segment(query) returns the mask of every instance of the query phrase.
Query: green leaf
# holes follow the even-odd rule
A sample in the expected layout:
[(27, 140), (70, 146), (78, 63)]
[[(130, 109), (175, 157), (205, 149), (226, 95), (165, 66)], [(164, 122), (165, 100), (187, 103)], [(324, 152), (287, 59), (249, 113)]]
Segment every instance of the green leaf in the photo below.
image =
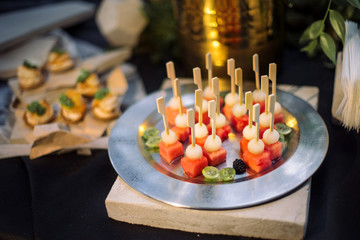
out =
[(72, 100), (67, 96), (63, 93), (63, 95), (62, 93), (59, 99), (60, 103), (60, 104), (69, 108), (73, 108), (74, 106), (74, 104)]
[(34, 101), (32, 102), (27, 106), (27, 110), (32, 113), (36, 113), (39, 116), (43, 115), (45, 113), (46, 109), (46, 108), (41, 105), (38, 101)]
[(321, 48), (328, 58), (335, 64), (336, 64), (335, 60), (336, 52), (336, 48), (334, 40), (332, 39), (330, 35), (325, 33), (321, 33), (320, 38), (320, 44)]
[(91, 72), (85, 69), (81, 69), (81, 73), (78, 77), (76, 82), (78, 83), (79, 82), (83, 83), (91, 74)]
[(320, 36), (320, 35), (323, 31), (325, 26), (324, 25), (323, 21), (321, 20), (317, 20), (319, 21), (316, 21), (310, 25), (309, 30), (309, 38), (312, 40)]
[(330, 22), (333, 28), (336, 33), (340, 38), (341, 39), (343, 44), (344, 44), (345, 34), (345, 25), (344, 20), (340, 13), (335, 10), (331, 10), (330, 8), (329, 14)]
[(95, 93), (94, 98), (100, 100), (101, 100), (109, 93), (109, 89), (107, 88), (102, 88), (100, 89)]
[(27, 60), (24, 60), (23, 65), (28, 68), (31, 69), (37, 69), (38, 68), (37, 65), (33, 64)]
[(313, 55), (318, 43), (317, 39), (312, 40), (307, 46), (306, 46), (302, 48), (301, 47), (301, 51), (306, 52), (311, 55)]
[(306, 29), (302, 34), (299, 40), (299, 43), (302, 45), (306, 43), (306, 42), (310, 40), (310, 33), (309, 35), (310, 30), (310, 26), (306, 28)]
[(357, 8), (360, 9), (360, 1), (358, 0), (347, 0), (348, 2), (348, 3)]
[(51, 51), (58, 54), (59, 55), (61, 55), (65, 53), (65, 50), (64, 50), (60, 48), (55, 48)]

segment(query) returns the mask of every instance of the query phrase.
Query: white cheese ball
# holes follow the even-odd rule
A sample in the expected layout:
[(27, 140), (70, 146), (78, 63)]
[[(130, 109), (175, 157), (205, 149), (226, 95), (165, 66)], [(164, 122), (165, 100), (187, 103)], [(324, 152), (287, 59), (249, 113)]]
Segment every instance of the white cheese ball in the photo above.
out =
[(275, 106), (274, 113), (275, 115), (281, 113), (282, 112), (282, 108), (280, 103), (279, 102), (275, 102)]
[(263, 152), (264, 150), (265, 145), (264, 145), (263, 141), (259, 139), (257, 142), (256, 139), (252, 139), (248, 144), (248, 149), (251, 153), (255, 154), (259, 154)]
[(267, 115), (264, 111), (264, 113), (260, 114), (259, 118), (259, 122), (262, 127), (269, 127), (270, 125), (271, 115), (270, 111)]
[(213, 139), (212, 135), (209, 135), (205, 142), (204, 147), (207, 152), (213, 152), (218, 151), (221, 147), (222, 142), (219, 136), (215, 135), (215, 139)]
[(198, 139), (206, 137), (208, 134), (208, 130), (205, 124), (202, 124), (201, 127), (199, 123), (198, 123), (196, 124), (195, 125), (195, 138), (199, 138)]
[(251, 140), (255, 138), (256, 136), (256, 127), (254, 126), (253, 125), (250, 129), (249, 125), (247, 126), (243, 129), (243, 135), (247, 140)]
[(179, 102), (177, 98), (173, 97), (174, 98), (171, 98), (168, 104), (169, 107), (173, 110), (178, 110), (179, 108)]
[(217, 129), (220, 128), (224, 127), (226, 124), (226, 118), (221, 112), (220, 114), (216, 115), (216, 127)]
[[(204, 113), (208, 111), (208, 100), (207, 102), (204, 98), (203, 100), (202, 105), (202, 113)], [(198, 112), (199, 112), (199, 110), (198, 106), (195, 106), (195, 111)]]
[(185, 153), (186, 157), (190, 158), (191, 159), (198, 159), (202, 157), (203, 155), (202, 148), (198, 145), (195, 144), (195, 146), (190, 145), (186, 148), (186, 152)]
[(210, 87), (207, 86), (204, 90), (203, 95), (204, 93), (204, 98), (209, 99), (215, 99), (215, 96), (211, 90)]
[(181, 114), (183, 115), (178, 114), (175, 119), (175, 125), (178, 127), (183, 128), (187, 127), (187, 118), (186, 114)]
[(280, 135), (279, 135), (278, 131), (275, 130), (275, 129), (272, 131), (269, 130), (271, 129), (267, 129), (264, 133), (263, 136), (263, 140), (266, 144), (270, 145), (276, 143), (279, 139)]
[(247, 110), (245, 104), (240, 105), (239, 103), (238, 103), (234, 105), (232, 109), (232, 112), (235, 117), (240, 117), (246, 114), (247, 112)]
[(231, 106), (233, 106), (238, 102), (239, 98), (238, 94), (237, 93), (233, 94), (231, 92), (229, 93), (225, 96), (225, 104)]
[(166, 133), (166, 131), (163, 131), (161, 134), (161, 138), (163, 142), (167, 145), (171, 145), (176, 143), (178, 140), (177, 135), (171, 130), (169, 130), (169, 134)]
[(265, 93), (259, 90), (254, 90), (253, 93), (253, 101), (256, 102), (261, 102), (265, 101), (265, 97), (266, 97)]

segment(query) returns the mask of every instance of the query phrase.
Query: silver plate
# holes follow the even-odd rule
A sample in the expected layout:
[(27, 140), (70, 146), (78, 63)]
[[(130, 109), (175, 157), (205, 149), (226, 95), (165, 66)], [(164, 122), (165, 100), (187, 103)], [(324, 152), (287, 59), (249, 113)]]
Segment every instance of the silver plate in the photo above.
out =
[[(178, 159), (171, 164), (164, 163), (157, 153), (151, 153), (144, 148), (144, 144), (141, 138), (142, 133), (147, 126), (155, 126), (163, 131), (161, 117), (156, 108), (156, 98), (163, 96), (167, 102), (171, 95), (170, 90), (155, 92), (129, 108), (118, 120), (111, 133), (109, 141), (109, 154), (112, 165), (119, 175), (128, 185), (149, 197), (174, 206), (198, 209), (230, 209), (247, 207), (263, 203), (280, 197), (293, 190), (306, 181), (320, 166), (326, 154), (328, 146), (328, 136), (327, 129), (323, 121), (316, 111), (307, 103), (293, 95), (279, 90), (277, 96), (285, 111), (285, 122), (293, 127), (292, 137), (283, 153), (283, 157), (275, 162), (271, 167), (258, 174), (249, 171), (245, 174), (237, 175), (234, 182), (226, 183), (222, 182), (208, 183), (201, 177), (193, 179), (187, 177), (183, 172)], [(224, 142), (224, 146), (228, 153), (226, 162), (221, 164), (219, 168), (230, 166), (238, 155), (239, 149), (238, 136), (234, 134), (228, 140)], [(184, 106), (192, 106), (194, 102), (194, 85), (186, 85), (182, 87), (183, 97)]]

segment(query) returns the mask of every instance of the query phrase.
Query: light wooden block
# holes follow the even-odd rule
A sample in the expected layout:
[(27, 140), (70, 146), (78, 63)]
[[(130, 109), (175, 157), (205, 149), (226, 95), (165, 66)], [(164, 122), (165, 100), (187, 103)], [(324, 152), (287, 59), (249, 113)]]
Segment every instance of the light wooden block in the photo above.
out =
[(297, 191), (281, 199), (265, 204), (249, 208), (230, 210), (213, 211), (188, 209), (176, 207), (155, 200), (143, 195), (130, 187), (118, 176), (105, 202), (107, 211), (109, 217), (116, 220), (130, 223), (150, 226), (154, 227), (192, 232), (212, 234), (237, 235), (252, 237), (275, 239), (302, 239), (305, 232), (308, 209), (308, 202), (310, 190), (310, 180)]

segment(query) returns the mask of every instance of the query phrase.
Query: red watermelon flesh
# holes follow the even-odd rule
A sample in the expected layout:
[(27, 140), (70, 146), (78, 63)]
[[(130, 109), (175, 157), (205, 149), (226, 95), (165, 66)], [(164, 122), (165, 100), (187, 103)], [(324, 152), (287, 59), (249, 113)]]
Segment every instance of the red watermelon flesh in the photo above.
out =
[(233, 115), (232, 112), (232, 106), (225, 104), (225, 105), (222, 109), (222, 111), (225, 116), (229, 121)]
[(254, 100), (253, 105), (255, 105), (257, 103), (260, 105), (260, 114), (264, 112), (265, 110), (265, 101), (260, 102), (255, 102)]
[(269, 151), (270, 153), (270, 158), (272, 159), (276, 159), (280, 157), (281, 157), (282, 151), (282, 143), (279, 141), (275, 143), (270, 145), (266, 144), (265, 145), (265, 150)]
[(189, 127), (183, 128), (182, 128), (175, 126), (176, 127), (172, 127), (171, 130), (174, 131), (177, 136), (179, 141), (182, 142), (183, 142), (189, 137), (190, 133), (190, 129)]
[(244, 137), (243, 137), (240, 142), (240, 148), (241, 152), (245, 152), (248, 151), (248, 146), (249, 140), (248, 140)]
[(196, 177), (202, 174), (202, 170), (207, 166), (208, 166), (208, 162), (205, 156), (203, 156), (199, 159), (191, 159), (187, 157), (182, 158), (181, 161), (181, 165), (187, 175), (192, 178)]
[[(231, 131), (231, 128), (229, 124), (225, 125), (225, 126), (221, 128), (217, 128), (216, 131), (216, 135), (218, 135), (222, 141), (223, 141), (229, 138), (228, 137), (228, 136)], [(208, 124), (207, 127), (210, 134), (212, 133), (212, 129), (211, 124)]]
[[(195, 143), (201, 147), (203, 148), (206, 140), (208, 136), (207, 136), (203, 138), (195, 138)], [(189, 143), (192, 144), (192, 139), (190, 134), (189, 139)]]
[(263, 153), (258, 154), (254, 154), (249, 151), (244, 152), (243, 157), (243, 159), (246, 165), (254, 171), (258, 173), (269, 167), (272, 163), (270, 157), (270, 152), (269, 152), (265, 150)]
[(178, 141), (176, 143), (171, 145), (167, 145), (163, 142), (161, 142), (157, 145), (159, 145), (159, 152), (161, 157), (165, 159), (168, 163), (170, 163), (176, 158), (183, 155), (184, 153), (182, 144)]
[(227, 155), (226, 151), (222, 146), (218, 151), (212, 152), (207, 152), (204, 148), (204, 152), (203, 153), (205, 157), (206, 157), (208, 161), (208, 165), (211, 166), (216, 166), (221, 163), (225, 161), (226, 161), (226, 155)]
[(244, 128), (248, 125), (249, 118), (248, 115), (244, 115), (240, 117), (238, 117), (232, 116), (231, 121), (230, 119), (231, 124), (235, 129), (238, 132), (242, 132)]
[[(169, 107), (166, 107), (166, 114), (168, 122), (171, 125), (175, 125), (175, 119), (178, 114), (179, 114), (179, 109), (175, 110)], [(187, 110), (184, 106), (183, 109), (183, 113), (186, 113)]]
[(284, 121), (284, 117), (283, 113), (277, 113), (279, 114), (275, 114), (274, 117), (274, 121), (275, 125), (277, 123), (283, 123)]
[[(208, 112), (204, 112), (203, 115), (203, 123), (206, 125), (210, 123), (210, 119), (208, 115)], [(195, 123), (198, 123), (199, 121), (199, 116), (198, 112), (196, 113), (195, 114)]]

